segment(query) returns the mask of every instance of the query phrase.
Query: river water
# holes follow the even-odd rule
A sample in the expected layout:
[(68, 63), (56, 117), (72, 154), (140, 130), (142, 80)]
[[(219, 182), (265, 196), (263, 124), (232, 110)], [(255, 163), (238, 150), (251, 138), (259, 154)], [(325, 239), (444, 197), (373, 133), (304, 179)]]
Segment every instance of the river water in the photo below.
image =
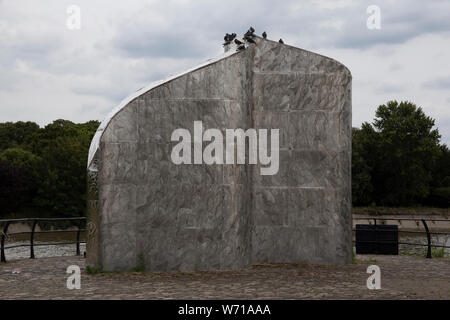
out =
[[(427, 246), (419, 246), (399, 244), (399, 254), (413, 255), (417, 255), (426, 256), (427, 250)], [(450, 246), (450, 236), (446, 235), (433, 235), (431, 238), (432, 245), (437, 245)], [(426, 245), (428, 243), (426, 236), (415, 236), (413, 237), (403, 236), (399, 238), (399, 242), (418, 243)], [(444, 257), (450, 257), (450, 248), (444, 248)], [(443, 248), (438, 248), (432, 247), (432, 251), (435, 252)]]
[[(72, 256), (76, 255), (76, 244), (65, 244), (63, 245), (56, 245), (34, 246), (35, 258), (49, 257), (60, 256)], [(26, 247), (19, 247), (15, 248), (5, 249), (5, 256), (7, 261), (18, 259), (29, 258), (30, 256), (30, 246)], [(22, 241), (18, 242), (9, 242), (4, 246), (10, 246), (22, 244), (26, 244), (29, 245), (30, 241)], [(82, 256), (86, 249), (86, 245), (84, 243), (80, 243), (80, 252)], [(44, 242), (40, 241), (35, 241), (35, 244), (44, 243)], [(49, 243), (47, 241), (45, 243)]]

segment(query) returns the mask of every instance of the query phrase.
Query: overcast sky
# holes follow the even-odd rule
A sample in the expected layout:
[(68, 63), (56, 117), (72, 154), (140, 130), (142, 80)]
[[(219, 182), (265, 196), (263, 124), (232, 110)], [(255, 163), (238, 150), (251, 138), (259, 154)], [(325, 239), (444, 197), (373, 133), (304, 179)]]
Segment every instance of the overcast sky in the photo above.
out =
[[(123, 99), (148, 83), (189, 68), (222, 52), (223, 35), (227, 32), (243, 33), (252, 25), (258, 34), (266, 30), (270, 39), (284, 38), (285, 43), (334, 58), (346, 65), (353, 74), (353, 126), (358, 126), (365, 121), (372, 122), (377, 106), (393, 99), (411, 101), (422, 107), (426, 114), (435, 118), (444, 143), (450, 144), (450, 1), (390, 0), (373, 1), (347, 0), (246, 1), (180, 0), (129, 0), (120, 2), (101, 0), (0, 0), (0, 121), (35, 121), (42, 126), (60, 118), (82, 123), (94, 119), (100, 120)], [(370, 15), (366, 12), (368, 5), (377, 5), (381, 11), (381, 29), (369, 30), (365, 24)], [(71, 4), (81, 8), (81, 30), (71, 30), (66, 26), (69, 15), (66, 10)]]

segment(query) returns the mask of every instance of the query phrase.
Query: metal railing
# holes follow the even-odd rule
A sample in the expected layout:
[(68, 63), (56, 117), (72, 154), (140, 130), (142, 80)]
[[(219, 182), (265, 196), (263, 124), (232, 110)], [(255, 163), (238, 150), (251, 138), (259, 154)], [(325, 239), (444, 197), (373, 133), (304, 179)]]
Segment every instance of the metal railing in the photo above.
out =
[[(354, 217), (353, 220), (366, 220), (374, 222), (374, 230), (364, 230), (367, 232), (384, 232), (382, 233), (391, 232), (405, 233), (416, 234), (426, 234), (427, 240), (427, 244), (420, 243), (402, 242), (384, 241), (380, 240), (374, 241), (358, 241), (358, 243), (364, 243), (387, 244), (392, 244), (396, 243), (400, 245), (425, 246), (427, 247), (427, 251), (426, 258), (432, 258), (432, 247), (450, 249), (450, 246), (443, 245), (433, 244), (431, 240), (431, 235), (449, 235), (450, 237), (450, 232), (432, 232), (429, 230), (427, 222), (450, 222), (450, 220), (446, 219), (431, 219), (397, 218), (385, 218), (363, 217)], [(393, 230), (377, 229), (377, 222), (378, 221), (397, 221), (401, 223), (401, 221), (408, 221), (421, 222), (425, 230), (426, 231), (400, 230)], [(356, 239), (352, 241), (356, 244)], [(379, 226), (384, 224), (378, 224)], [(356, 231), (354, 228), (352, 231)]]
[[(0, 220), (0, 225), (4, 224), (1, 234), (1, 245), (0, 250), (1, 258), (1, 262), (6, 262), (5, 250), (8, 249), (20, 247), (30, 247), (30, 258), (34, 260), (35, 256), (34, 247), (37, 246), (63, 245), (70, 244), (76, 244), (76, 255), (80, 255), (80, 243), (85, 243), (85, 241), (80, 241), (80, 233), (86, 231), (86, 229), (79, 227), (86, 221), (86, 217), (75, 217), (73, 218), (34, 218), (12, 219), (6, 219)], [(34, 238), (35, 234), (43, 234), (46, 233), (76, 233), (76, 241), (68, 242), (60, 242), (34, 243)], [(56, 221), (60, 222), (65, 221), (80, 221), (77, 230), (47, 230), (35, 231), (36, 227), (39, 222), (56, 222)], [(18, 244), (9, 246), (5, 246), (5, 241), (12, 236), (17, 235), (22, 235), (25, 234), (30, 234), (30, 244)], [(21, 222), (32, 222), (32, 226), (31, 231), (15, 232), (8, 233), (8, 229), (11, 223), (18, 223)]]

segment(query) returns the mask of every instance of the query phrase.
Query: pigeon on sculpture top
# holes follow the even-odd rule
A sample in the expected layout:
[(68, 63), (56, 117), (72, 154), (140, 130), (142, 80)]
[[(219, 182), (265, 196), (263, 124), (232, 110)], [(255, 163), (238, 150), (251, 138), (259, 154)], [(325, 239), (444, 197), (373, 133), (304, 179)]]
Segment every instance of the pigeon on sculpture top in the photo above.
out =
[(226, 35), (224, 37), (224, 41), (225, 41), (223, 45), (225, 46), (226, 45), (230, 44), (231, 40), (230, 42), (230, 36), (227, 32)]
[(249, 37), (245, 37), (247, 38), (244, 38), (244, 40), (250, 43), (251, 43), (255, 44), (256, 42), (252, 39), (254, 38)]
[(284, 44), (284, 41), (280, 38), (279, 42), (280, 44)]
[[(255, 33), (255, 29), (251, 26), (246, 33), (244, 35), (242, 39), (243, 41), (238, 40), (236, 37), (237, 37), (236, 33), (231, 33), (233, 34), (226, 33), (225, 38), (224, 36), (225, 43), (222, 45), (226, 46), (233, 42), (237, 45), (237, 49), (235, 50), (240, 51), (246, 49), (249, 44), (256, 44), (255, 39), (254, 41)], [(261, 36), (265, 39), (267, 39), (267, 33), (264, 31)], [(279, 43), (284, 43), (282, 39), (281, 40), (280, 38)]]
[(254, 45), (255, 41), (253, 40), (255, 29), (253, 27), (249, 27), (251, 28), (244, 34), (244, 40), (249, 43), (253, 43)]
[(251, 28), (244, 34), (244, 37), (253, 37), (254, 35), (255, 29), (253, 27), (249, 27)]
[(236, 33), (229, 34), (227, 32), (224, 38), (225, 42), (223, 45), (227, 45), (231, 43), (231, 41), (233, 41), (236, 37)]

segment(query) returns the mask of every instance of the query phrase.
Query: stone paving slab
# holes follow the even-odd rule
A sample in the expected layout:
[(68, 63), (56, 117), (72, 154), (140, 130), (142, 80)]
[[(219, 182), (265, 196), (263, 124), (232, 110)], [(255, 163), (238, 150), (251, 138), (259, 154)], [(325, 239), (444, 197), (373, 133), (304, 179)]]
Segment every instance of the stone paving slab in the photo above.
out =
[[(357, 255), (358, 264), (331, 266), (315, 265), (303, 263), (297, 264), (275, 264), (255, 265), (250, 268), (239, 271), (202, 272), (190, 273), (124, 273), (88, 274), (85, 270), (85, 260), (81, 257), (58, 257), (17, 260), (0, 264), (0, 299), (450, 299), (450, 258), (428, 259), (420, 257), (403, 256)], [(381, 268), (381, 290), (368, 290), (366, 286), (367, 266), (375, 264)], [(82, 271), (80, 290), (69, 290), (66, 286), (67, 275), (66, 268), (70, 265), (79, 265)], [(21, 268), (22, 272), (18, 275), (11, 272), (16, 268)]]

